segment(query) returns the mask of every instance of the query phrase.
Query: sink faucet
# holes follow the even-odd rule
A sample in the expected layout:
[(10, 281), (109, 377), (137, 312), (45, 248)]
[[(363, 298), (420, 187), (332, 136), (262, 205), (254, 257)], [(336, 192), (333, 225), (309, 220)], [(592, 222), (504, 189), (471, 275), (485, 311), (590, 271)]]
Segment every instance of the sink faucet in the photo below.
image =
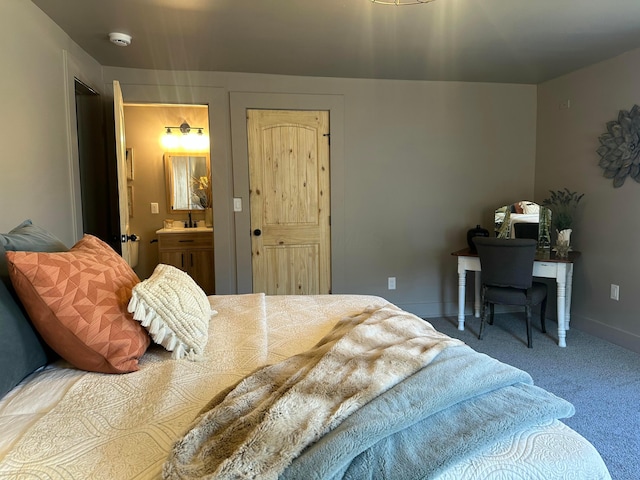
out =
[(188, 220), (188, 227), (191, 228), (193, 227), (191, 212), (190, 210), (188, 213), (189, 222)]

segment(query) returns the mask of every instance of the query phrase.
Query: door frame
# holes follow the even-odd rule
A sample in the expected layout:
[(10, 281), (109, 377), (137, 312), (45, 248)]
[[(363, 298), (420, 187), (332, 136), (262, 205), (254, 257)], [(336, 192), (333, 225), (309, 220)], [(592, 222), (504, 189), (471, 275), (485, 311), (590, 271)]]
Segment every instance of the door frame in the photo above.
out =
[(83, 220), (79, 155), (75, 90), (75, 83), (76, 79), (96, 92), (100, 97), (105, 94), (96, 82), (88, 78), (77, 59), (66, 50), (63, 50), (63, 66), (65, 90), (64, 94), (67, 126), (67, 139), (68, 163), (70, 182), (71, 195), (70, 214), (72, 225), (74, 243), (81, 239), (83, 235)]
[(188, 104), (208, 105), (210, 137), (210, 167), (212, 174), (212, 186), (214, 229), (214, 262), (216, 294), (235, 294), (235, 245), (233, 239), (233, 226), (231, 191), (231, 164), (228, 154), (228, 93), (225, 88), (217, 87), (154, 85), (131, 84), (122, 79), (120, 83), (126, 103), (173, 104)]
[(344, 97), (339, 95), (285, 94), (230, 92), (231, 125), (231, 138), (233, 165), (233, 196), (242, 200), (243, 212), (235, 212), (235, 227), (237, 274), (237, 293), (252, 293), (251, 230), (249, 204), (249, 170), (247, 126), (247, 109), (283, 110), (329, 110), (330, 137), (329, 158), (330, 163), (331, 205), (331, 282), (333, 293), (346, 292), (345, 278), (346, 252), (345, 242), (346, 220), (344, 200), (346, 191), (344, 165)]

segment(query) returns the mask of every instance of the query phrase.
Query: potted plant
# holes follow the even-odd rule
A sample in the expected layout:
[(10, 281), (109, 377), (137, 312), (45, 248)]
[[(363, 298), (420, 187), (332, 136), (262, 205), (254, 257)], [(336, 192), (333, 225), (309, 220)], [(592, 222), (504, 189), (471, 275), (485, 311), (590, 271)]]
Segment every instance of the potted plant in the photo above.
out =
[(570, 237), (572, 232), (573, 220), (578, 205), (584, 195), (573, 192), (566, 188), (562, 190), (550, 191), (551, 195), (543, 201), (543, 205), (549, 208), (552, 212), (552, 222), (555, 226), (557, 234), (557, 244), (555, 249), (561, 256), (565, 256), (570, 249)]

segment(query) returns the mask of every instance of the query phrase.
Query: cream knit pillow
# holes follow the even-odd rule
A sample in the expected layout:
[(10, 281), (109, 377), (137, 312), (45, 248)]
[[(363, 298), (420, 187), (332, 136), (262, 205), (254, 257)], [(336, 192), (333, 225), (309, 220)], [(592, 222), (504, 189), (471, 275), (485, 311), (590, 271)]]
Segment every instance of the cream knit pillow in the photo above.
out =
[(171, 265), (159, 264), (149, 278), (137, 284), (132, 291), (132, 297), (128, 305), (128, 310), (133, 316), (149, 333), (154, 342), (165, 347), (169, 351), (173, 352), (172, 357), (178, 359), (186, 357), (191, 360), (196, 360), (202, 354), (208, 340), (208, 329), (211, 316), (217, 312), (213, 311), (205, 293), (188, 274)]

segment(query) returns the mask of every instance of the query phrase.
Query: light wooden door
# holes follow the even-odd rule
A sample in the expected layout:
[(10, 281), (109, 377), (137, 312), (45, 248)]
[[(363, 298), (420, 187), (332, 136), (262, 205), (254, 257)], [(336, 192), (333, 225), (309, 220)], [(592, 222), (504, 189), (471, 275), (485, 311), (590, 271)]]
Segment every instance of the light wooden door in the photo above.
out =
[(122, 93), (119, 82), (114, 80), (113, 82), (114, 94), (115, 134), (116, 146), (117, 171), (118, 183), (118, 195), (119, 207), (121, 252), (123, 259), (130, 265), (130, 233), (128, 197), (126, 167), (126, 147), (124, 117), (124, 105)]
[(269, 294), (326, 294), (331, 292), (329, 129), (329, 112), (321, 111), (247, 110), (252, 254), (253, 291)]

